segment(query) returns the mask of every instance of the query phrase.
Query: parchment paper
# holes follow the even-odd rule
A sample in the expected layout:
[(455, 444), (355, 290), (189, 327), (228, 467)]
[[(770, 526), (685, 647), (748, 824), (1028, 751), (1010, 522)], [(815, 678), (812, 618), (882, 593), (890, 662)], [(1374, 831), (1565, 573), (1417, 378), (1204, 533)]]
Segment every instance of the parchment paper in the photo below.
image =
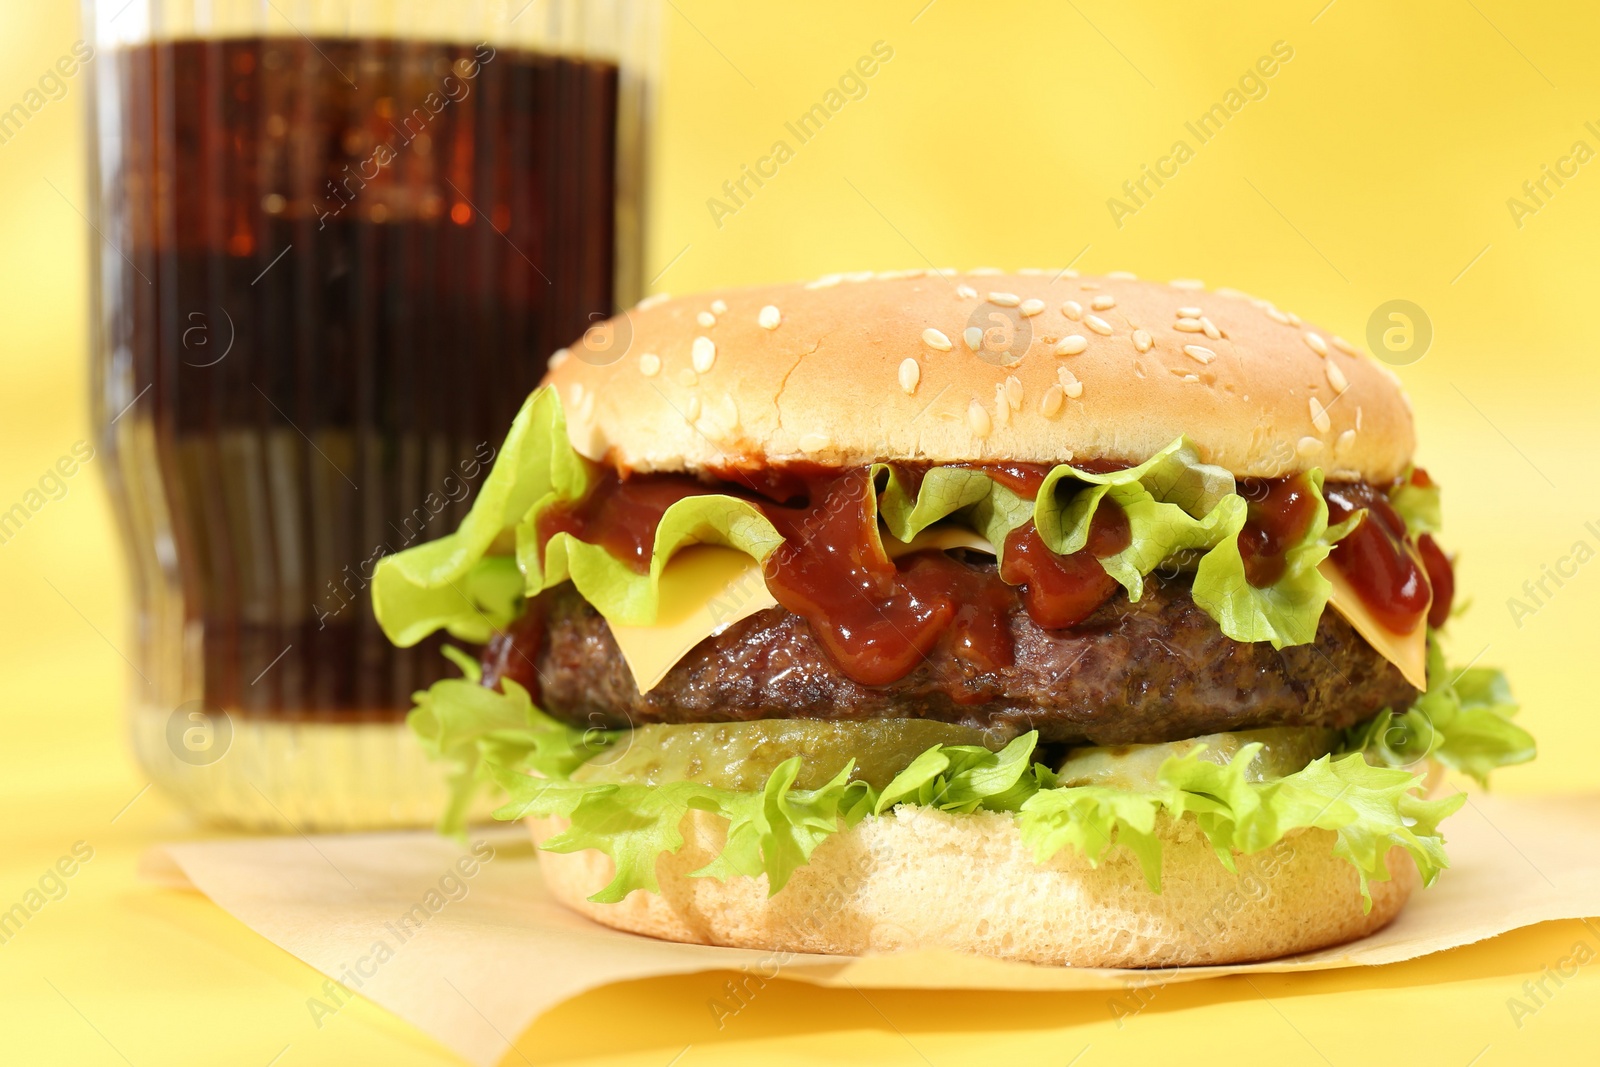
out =
[(347, 987), (327, 983), (324, 1002), (331, 1013), (356, 992), (378, 1003), (478, 1064), (493, 1065), (537, 1017), (564, 1001), (604, 984), (670, 974), (743, 969), (828, 986), (1010, 990), (1124, 989), (1151, 982), (1187, 981), (1235, 973), (1301, 971), (1396, 962), (1470, 943), (1541, 921), (1600, 916), (1600, 797), (1498, 798), (1477, 795), (1444, 825), (1453, 865), (1433, 888), (1419, 892), (1392, 925), (1359, 943), (1264, 963), (1148, 971), (1051, 968), (928, 951), (859, 958), (792, 955), (661, 942), (603, 928), (560, 907), (545, 893), (531, 844), (521, 827), (495, 827), (472, 835), (477, 854), (430, 833), (264, 838), (164, 845), (146, 854), (140, 872), (160, 885), (200, 891), (253, 930)]

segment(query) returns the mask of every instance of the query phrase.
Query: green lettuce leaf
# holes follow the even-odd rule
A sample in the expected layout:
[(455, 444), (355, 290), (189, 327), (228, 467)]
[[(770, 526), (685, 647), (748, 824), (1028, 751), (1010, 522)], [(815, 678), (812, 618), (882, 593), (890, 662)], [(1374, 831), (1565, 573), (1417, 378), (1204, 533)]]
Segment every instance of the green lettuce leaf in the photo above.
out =
[(1033, 763), (1031, 758), (1039, 736), (1036, 731), (1016, 737), (997, 753), (981, 746), (935, 746), (919, 756), (884, 787), (872, 808), (877, 815), (899, 803), (912, 803), (958, 813), (969, 813), (979, 809), (1015, 811), (1041, 787), (1042, 778), (1033, 772), (1034, 766), (1048, 776), (1048, 768)]
[(616, 870), (612, 880), (588, 899), (598, 903), (618, 903), (634, 890), (657, 891), (656, 861), (664, 852), (676, 852), (684, 844), (680, 823), (692, 806), (717, 810), (720, 790), (681, 780), (656, 786), (633, 784), (605, 784), (572, 793), (547, 786), (524, 787), (512, 793), (513, 800), (496, 815), (562, 815), (570, 819), (570, 827), (542, 843), (545, 850), (562, 854), (594, 848), (613, 858)]
[(1429, 640), (1428, 689), (1402, 714), (1386, 711), (1346, 733), (1345, 749), (1364, 752), (1371, 762), (1394, 767), (1411, 766), (1428, 757), (1468, 775), (1485, 787), (1489, 773), (1496, 768), (1531, 761), (1536, 755), (1536, 744), (1530, 733), (1511, 721), (1519, 709), (1502, 672), (1491, 668), (1471, 668), (1457, 672), (1447, 668), (1437, 642)]
[(1132, 850), (1152, 891), (1160, 892), (1162, 846), (1154, 831), (1156, 821), (1169, 794), (1142, 793), (1102, 786), (1080, 786), (1042, 791), (1030, 798), (1019, 815), (1019, 830), (1038, 863), (1043, 863), (1068, 847), (1084, 856), (1092, 866), (1098, 866), (1115, 843)]
[(373, 575), (372, 594), (376, 617), (388, 639), (407, 648), (438, 629), (446, 629), (459, 639), (481, 643), (510, 620), (525, 586), (509, 553), (518, 527), (536, 506), (547, 507), (553, 501), (576, 501), (587, 495), (598, 476), (598, 468), (571, 449), (559, 400), (554, 390), (546, 386), (532, 393), (522, 406), (468, 514), (455, 532), (381, 559)]
[(1102, 500), (1108, 498), (1121, 507), (1129, 522), (1130, 542), (1125, 549), (1100, 561), (1105, 570), (1125, 588), (1132, 601), (1142, 597), (1143, 578), (1164, 561), (1183, 552), (1213, 547), (1229, 528), (1235, 511), (1242, 511), (1244, 501), (1234, 493), (1235, 484), (1231, 474), (1220, 468), (1200, 463), (1196, 451), (1186, 439), (1180, 438), (1137, 467), (1103, 474), (1081, 471), (1066, 465), (1056, 467), (1043, 482), (1034, 511), (1035, 524), (1044, 543), (1058, 554), (1070, 554), (1086, 547), (1093, 517)]
[(997, 559), (1003, 562), (1005, 542), (1010, 533), (1033, 517), (1034, 503), (977, 470), (955, 467), (935, 467), (925, 472), (916, 486), (910, 474), (887, 464), (877, 464), (871, 469), (875, 485), (883, 485), (877, 499), (878, 515), (894, 538), (906, 543), (938, 521), (955, 521), (984, 536), (994, 547)]
[(853, 760), (825, 785), (813, 790), (797, 790), (792, 787), (801, 767), (800, 757), (793, 757), (776, 767), (762, 791), (745, 793), (717, 790), (716, 807), (706, 806), (729, 821), (725, 848), (715, 860), (691, 875), (725, 881), (732, 876), (755, 877), (766, 873), (770, 895), (784, 888), (795, 869), (806, 864), (819, 844), (843, 825), (852, 827), (870, 812), (871, 787), (864, 782), (849, 780), (854, 768)]
[(443, 579), (442, 584), (429, 586), (410, 581), (396, 567), (386, 567), (387, 559), (380, 563), (373, 577), (374, 606), (382, 613), (378, 619), (392, 642), (401, 647), (410, 647), (437, 630), (445, 630), (457, 639), (482, 645), (517, 618), (523, 610), (524, 578), (513, 557), (487, 556), (470, 565), (459, 577)]
[(667, 508), (657, 528), (649, 572), (640, 574), (602, 548), (561, 531), (549, 539), (539, 559), (537, 522), (545, 504), (538, 505), (517, 530), (518, 561), (527, 576), (529, 588), (537, 591), (570, 579), (580, 594), (609, 621), (618, 625), (639, 626), (654, 623), (659, 606), (660, 574), (675, 553), (693, 544), (719, 545), (742, 551), (761, 563), (784, 541), (773, 525), (751, 502), (720, 494), (707, 494), (682, 498)]
[(1233, 853), (1251, 854), (1268, 848), (1296, 829), (1315, 827), (1336, 833), (1334, 853), (1350, 862), (1359, 874), (1364, 902), (1370, 907), (1369, 882), (1389, 879), (1386, 857), (1391, 845), (1410, 852), (1426, 884), (1431, 885), (1447, 862), (1436, 824), (1466, 801), (1463, 795), (1432, 801), (1419, 796), (1423, 777), (1400, 769), (1372, 766), (1356, 753), (1335, 761), (1325, 756), (1291, 775), (1268, 782), (1249, 782), (1245, 773), (1261, 746), (1247, 744), (1226, 766), (1199, 759), (1196, 751), (1167, 760), (1160, 772), (1163, 789), (1142, 794), (1091, 785), (1039, 791), (1024, 804), (1018, 817), (1021, 835), (1041, 863), (1065, 847), (1077, 848), (1092, 864), (1098, 864), (1113, 843), (1125, 845), (1137, 856), (1152, 891), (1160, 889), (1160, 844), (1152, 834), (1157, 814), (1193, 817), (1226, 868), (1234, 870)]
[(1420, 487), (1411, 482), (1409, 469), (1400, 484), (1389, 493), (1390, 502), (1405, 523), (1409, 533), (1414, 536), (1425, 534), (1438, 534), (1442, 525), (1441, 489), (1435, 485)]
[(440, 831), (455, 836), (463, 835), (472, 802), (481, 789), (484, 767), (523, 775), (535, 773), (550, 779), (562, 779), (614, 741), (616, 734), (576, 730), (545, 715), (533, 703), (527, 691), (513, 680), (501, 679), (503, 692), (481, 686), (478, 665), (464, 657), (451, 657), (464, 670), (465, 678), (440, 680), (426, 690), (414, 693), (414, 707), (407, 717), (408, 726), (430, 756), (446, 765), (450, 799), (440, 819)]
[(1359, 511), (1334, 528), (1327, 525), (1327, 504), (1322, 495), (1323, 475), (1319, 468), (1307, 473), (1313, 489), (1313, 518), (1302, 538), (1286, 550), (1284, 572), (1272, 586), (1257, 587), (1248, 582), (1237, 538), (1247, 519), (1244, 499), (1237, 497), (1218, 540), (1199, 562), (1192, 589), (1193, 601), (1214, 618), (1225, 635), (1242, 642), (1270, 641), (1275, 648), (1311, 642), (1333, 587), (1317, 569), (1336, 541), (1349, 532), (1365, 513)]

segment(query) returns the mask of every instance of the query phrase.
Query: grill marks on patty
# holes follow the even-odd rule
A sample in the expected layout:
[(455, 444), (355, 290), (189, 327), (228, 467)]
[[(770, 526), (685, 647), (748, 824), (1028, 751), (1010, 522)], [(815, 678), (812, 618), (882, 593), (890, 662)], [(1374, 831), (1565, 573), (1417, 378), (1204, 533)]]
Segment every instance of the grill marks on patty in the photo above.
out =
[(946, 654), (931, 657), (895, 683), (864, 687), (843, 674), (819, 645), (805, 619), (777, 607), (760, 612), (697, 644), (650, 693), (640, 694), (603, 618), (568, 583), (543, 594), (525, 618), (485, 650), (485, 684), (508, 675), (538, 693), (544, 710), (575, 725), (621, 727), (654, 723), (722, 722), (777, 718), (843, 720), (922, 718), (1007, 730), (1039, 729), (1043, 741), (1110, 745), (1180, 740), (1206, 733), (1285, 725), (1347, 727), (1384, 709), (1408, 707), (1417, 691), (1334, 611), (1324, 611), (1313, 643), (1276, 650), (1269, 644), (1233, 642), (1191, 598), (1188, 577), (1166, 580), (1151, 576), (1137, 604), (1118, 594), (1077, 627), (1046, 631), (1020, 609), (1009, 618), (1016, 659), (1011, 667), (983, 672)]

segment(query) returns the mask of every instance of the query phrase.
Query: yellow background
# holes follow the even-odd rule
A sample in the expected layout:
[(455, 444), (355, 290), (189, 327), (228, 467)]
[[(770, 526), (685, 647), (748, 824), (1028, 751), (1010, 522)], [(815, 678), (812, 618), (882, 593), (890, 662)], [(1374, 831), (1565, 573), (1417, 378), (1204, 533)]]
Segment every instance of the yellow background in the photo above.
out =
[[(1588, 163), (1519, 227), (1506, 202), (1581, 139), (1600, 150), (1600, 70), (1592, 5), (1455, 0), (1207, 4), (834, 2), (790, 5), (680, 0), (664, 7), (665, 75), (649, 264), (666, 291), (858, 269), (981, 264), (1130, 270), (1154, 278), (1194, 277), (1260, 294), (1354, 340), (1377, 305), (1401, 297), (1424, 307), (1436, 329), (1432, 351), (1402, 373), (1416, 402), (1424, 463), (1446, 488), (1447, 546), (1460, 553), (1459, 580), (1476, 605), (1450, 635), (1457, 661), (1478, 655), (1509, 670), (1543, 755), (1497, 779), (1504, 792), (1592, 790), (1600, 723), (1593, 702), (1600, 564), (1588, 565), (1518, 627), (1506, 601), (1581, 540), (1600, 548), (1595, 452), (1600, 161)], [(442, 1048), (363, 1001), (317, 1030), (303, 1005), (321, 979), (201, 899), (140, 886), (132, 864), (149, 842), (197, 832), (156, 794), (142, 796), (115, 821), (144, 782), (123, 751), (119, 727), (127, 599), (100, 476), (92, 463), (0, 553), (0, 904), (7, 907), (78, 839), (97, 850), (69, 889), (0, 950), (0, 1059), (25, 1063), (268, 1064), (355, 1062), (449, 1063)], [(1589, 1057), (1600, 984), (1587, 968), (1519, 1029), (1505, 1005), (1526, 979), (1598, 934), (1573, 923), (1548, 925), (1438, 957), (1364, 973), (1211, 982), (1163, 990), (1119, 1027), (1103, 995), (855, 994), (773, 984), (720, 1033), (706, 1007), (722, 976), (653, 981), (587, 996), (543, 1020), (521, 1043), (530, 1061), (590, 1055), (618, 1063), (680, 1064), (843, 1061), (925, 1064), (1080, 1062), (1372, 1062), (1507, 1063)], [(92, 437), (86, 413), (86, 263), (81, 80), (0, 149), (0, 507), (10, 506), (77, 440)], [(719, 228), (705, 202), (763, 155), (878, 40), (895, 50), (867, 87)], [(10, 106), (79, 35), (73, 3), (6, 3), (0, 18), (0, 105)], [(1295, 55), (1215, 138), (1200, 147), (1184, 129), (1280, 39)], [(1181, 137), (1198, 150), (1173, 179), (1119, 229), (1105, 202)]]

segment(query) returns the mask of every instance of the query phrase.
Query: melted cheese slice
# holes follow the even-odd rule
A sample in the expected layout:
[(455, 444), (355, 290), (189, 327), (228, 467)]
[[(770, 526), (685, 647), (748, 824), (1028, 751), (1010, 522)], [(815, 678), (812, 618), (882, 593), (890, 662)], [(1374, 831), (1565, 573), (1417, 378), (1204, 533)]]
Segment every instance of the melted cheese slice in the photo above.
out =
[(1317, 569), (1334, 587), (1328, 603), (1381, 655), (1395, 665), (1410, 684), (1420, 690), (1426, 690), (1426, 626), (1421, 620), (1410, 634), (1398, 634), (1382, 625), (1364, 605), (1346, 578), (1329, 559), (1324, 559)]
[[(741, 552), (720, 546), (695, 545), (678, 552), (662, 572), (658, 621), (648, 626), (611, 626), (611, 631), (641, 693), (650, 691), (697, 644), (743, 619), (778, 604), (766, 587), (762, 564)], [(1329, 603), (1383, 657), (1396, 665), (1415, 688), (1426, 690), (1426, 627), (1420, 624), (1411, 634), (1395, 634), (1376, 620), (1338, 569), (1325, 559), (1318, 569), (1334, 587)], [(936, 524), (906, 544), (884, 536), (884, 547), (891, 559), (916, 551), (963, 548), (993, 554), (993, 545), (978, 533), (959, 526)]]
[(700, 641), (759, 611), (777, 605), (764, 581), (762, 564), (742, 552), (721, 546), (693, 545), (676, 553), (661, 573), (657, 622), (649, 626), (611, 626), (611, 631), (641, 693), (647, 692), (658, 684), (667, 672)]

